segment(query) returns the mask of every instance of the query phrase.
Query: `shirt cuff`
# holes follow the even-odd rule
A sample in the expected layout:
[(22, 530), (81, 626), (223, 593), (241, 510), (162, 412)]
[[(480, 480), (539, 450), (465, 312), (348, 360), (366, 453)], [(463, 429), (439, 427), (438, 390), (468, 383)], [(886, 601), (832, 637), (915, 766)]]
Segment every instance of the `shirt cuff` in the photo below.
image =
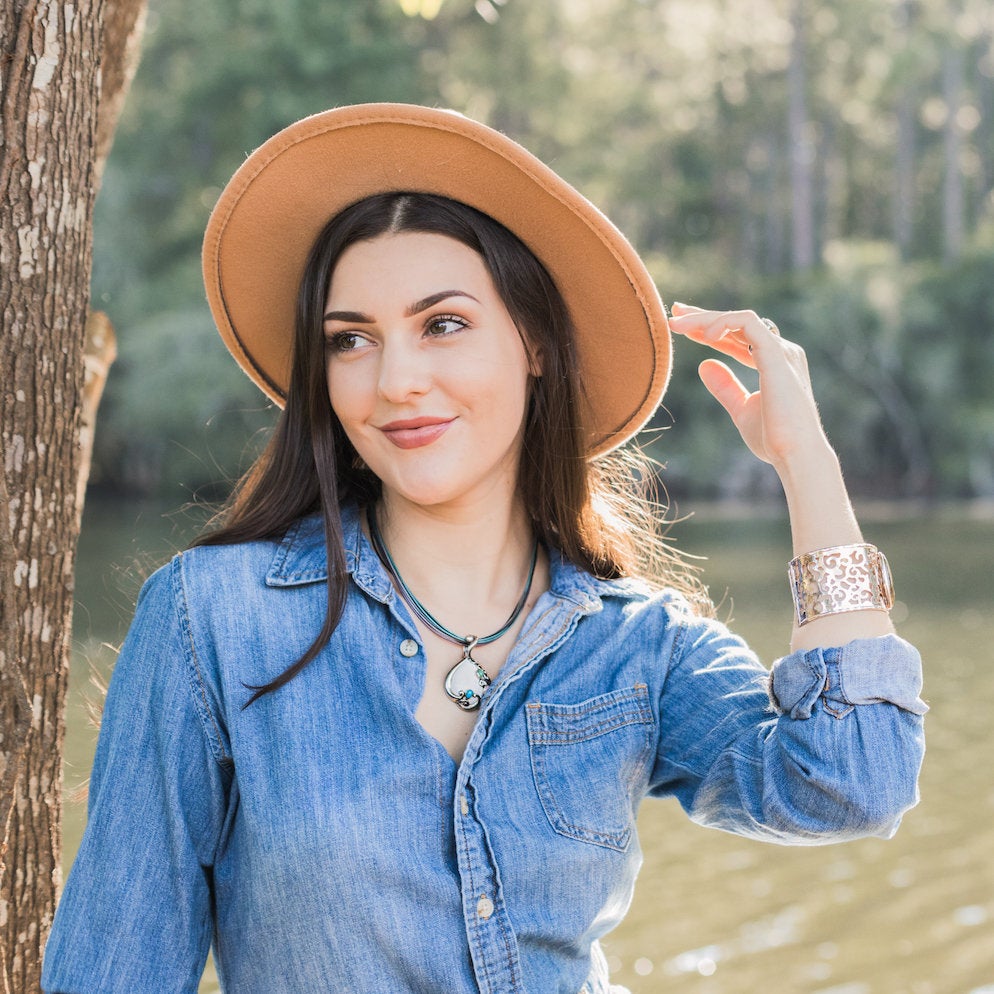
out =
[(919, 696), (922, 688), (922, 667), (919, 651), (898, 636), (891, 634), (876, 638), (855, 640), (842, 647), (819, 648), (791, 654), (776, 661), (771, 670), (768, 686), (771, 703), (775, 711), (795, 719), (809, 719), (817, 702), (822, 699), (826, 711), (841, 719), (856, 706), (887, 702), (915, 714), (922, 715), (929, 709)]

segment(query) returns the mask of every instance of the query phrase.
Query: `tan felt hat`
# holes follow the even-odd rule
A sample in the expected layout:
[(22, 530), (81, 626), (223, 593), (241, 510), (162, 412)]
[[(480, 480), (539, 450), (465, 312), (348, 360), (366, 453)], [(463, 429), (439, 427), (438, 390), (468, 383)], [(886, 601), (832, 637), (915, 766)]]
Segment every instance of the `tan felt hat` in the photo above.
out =
[(203, 249), (203, 269), (208, 301), (224, 342), (245, 372), (276, 404), (283, 405), (289, 380), (296, 296), (310, 248), (325, 224), (344, 208), (372, 194), (396, 191), (430, 192), (463, 202), (491, 216), (517, 235), (547, 268), (565, 299), (574, 323), (586, 397), (583, 415), (590, 456), (600, 455), (623, 443), (645, 424), (660, 402), (671, 370), (671, 346), (665, 311), (651, 277), (627, 240), (598, 209), (528, 151), (500, 133), (451, 111), (399, 104), (372, 104), (341, 107), (300, 120), (275, 135), (247, 158), (223, 191), (208, 222)]

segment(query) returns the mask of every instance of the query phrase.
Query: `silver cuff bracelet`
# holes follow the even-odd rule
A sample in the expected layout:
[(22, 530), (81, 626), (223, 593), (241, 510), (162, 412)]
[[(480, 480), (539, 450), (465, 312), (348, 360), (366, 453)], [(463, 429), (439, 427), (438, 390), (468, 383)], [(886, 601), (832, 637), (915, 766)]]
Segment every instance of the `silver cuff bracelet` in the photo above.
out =
[(874, 546), (866, 543), (827, 548), (800, 555), (788, 563), (788, 574), (795, 607), (797, 624), (801, 626), (822, 616), (861, 610), (890, 610), (894, 603), (893, 582), (887, 558)]

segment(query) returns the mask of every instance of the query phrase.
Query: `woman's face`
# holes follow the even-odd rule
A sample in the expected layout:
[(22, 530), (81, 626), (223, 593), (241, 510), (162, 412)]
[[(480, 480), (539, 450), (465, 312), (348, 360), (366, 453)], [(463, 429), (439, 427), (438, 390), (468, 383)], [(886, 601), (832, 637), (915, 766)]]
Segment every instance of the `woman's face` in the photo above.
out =
[(332, 407), (359, 456), (383, 483), (385, 496), (431, 507), (514, 497), (530, 372), (535, 372), (520, 335), (495, 288), (481, 257), (463, 243), (442, 235), (410, 232), (383, 236), (351, 245), (341, 256), (334, 271), (326, 307), (325, 326), (328, 389)]

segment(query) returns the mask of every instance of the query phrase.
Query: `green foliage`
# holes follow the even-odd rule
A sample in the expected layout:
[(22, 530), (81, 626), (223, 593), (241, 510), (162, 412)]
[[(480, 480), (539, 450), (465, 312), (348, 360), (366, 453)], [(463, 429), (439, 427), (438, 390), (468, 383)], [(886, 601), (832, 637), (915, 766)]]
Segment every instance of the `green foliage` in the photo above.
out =
[[(800, 135), (788, 129), (788, 68), (797, 56), (786, 5), (774, 0), (740, 4), (724, 0), (596, 0), (310, 3), (254, 0), (153, 0), (144, 58), (117, 137), (97, 209), (93, 296), (118, 328), (122, 356), (112, 374), (97, 439), (96, 482), (154, 492), (179, 479), (188, 491), (214, 484), (236, 472), (249, 437), (273, 417), (215, 340), (199, 280), (199, 246), (207, 215), (220, 189), (248, 151), (291, 120), (336, 104), (377, 99), (452, 106), (510, 133), (594, 199), (641, 250), (665, 298), (718, 307), (750, 307), (770, 316), (807, 348), (824, 419), (857, 492), (945, 496), (994, 495), (994, 334), (994, 44), (986, 0), (962, 0), (955, 19), (940, 0), (844, 0), (832, 5), (802, 4), (807, 121)], [(695, 375), (700, 349), (680, 342), (668, 401), (646, 443), (668, 466), (668, 486), (675, 492), (743, 497), (776, 489), (776, 480), (747, 453)], [(791, 164), (801, 141), (815, 195), (815, 239), (821, 264), (806, 273), (791, 271)], [(964, 218), (966, 252), (943, 242), (957, 216)], [(900, 170), (910, 170), (912, 192), (902, 201), (895, 193)], [(911, 228), (907, 241), (897, 237), (902, 210)], [(950, 86), (949, 66), (962, 68), (960, 84)]]
[(173, 501), (192, 497), (194, 489), (209, 499), (224, 493), (258, 451), (275, 410), (233, 363), (204, 309), (170, 310), (130, 327), (127, 351), (116, 368), (117, 388), (108, 392), (100, 413), (101, 459), (92, 482), (100, 488), (160, 493), (174, 481), (183, 481), (181, 488), (168, 494)]
[(918, 406), (919, 423), (933, 458), (934, 490), (959, 496), (994, 495), (994, 303), (994, 250), (972, 252), (950, 267), (926, 266), (909, 291), (903, 308), (911, 383)]

